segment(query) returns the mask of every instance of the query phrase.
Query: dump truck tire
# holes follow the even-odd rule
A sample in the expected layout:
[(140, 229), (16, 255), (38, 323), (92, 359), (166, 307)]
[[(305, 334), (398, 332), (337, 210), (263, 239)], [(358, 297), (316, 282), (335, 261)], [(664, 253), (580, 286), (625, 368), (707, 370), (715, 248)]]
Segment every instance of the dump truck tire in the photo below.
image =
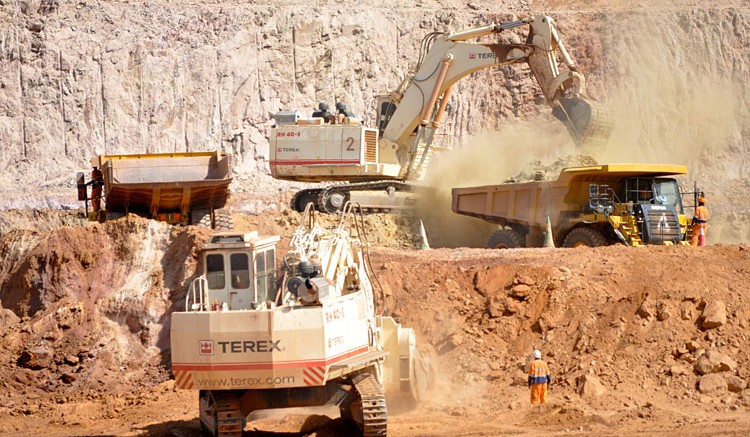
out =
[(493, 233), (488, 240), (486, 247), (492, 249), (507, 249), (524, 247), (524, 239), (523, 235), (514, 229), (507, 228), (505, 229), (500, 229)]
[(581, 247), (579, 246), (596, 247), (607, 245), (607, 241), (603, 234), (596, 229), (584, 227), (580, 227), (572, 230), (565, 238), (563, 244), (564, 247)]
[(212, 228), (210, 210), (196, 210), (191, 212), (191, 224), (199, 227), (211, 229)]
[(213, 229), (221, 231), (229, 231), (234, 229), (232, 216), (226, 211), (222, 210), (218, 210), (214, 212), (214, 224)]

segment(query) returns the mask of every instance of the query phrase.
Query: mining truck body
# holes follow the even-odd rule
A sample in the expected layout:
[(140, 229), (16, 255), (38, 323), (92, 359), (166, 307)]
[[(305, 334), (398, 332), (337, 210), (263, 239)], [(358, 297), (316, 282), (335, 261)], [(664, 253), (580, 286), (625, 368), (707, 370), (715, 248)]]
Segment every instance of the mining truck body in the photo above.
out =
[[(203, 152), (142, 154), (100, 155), (93, 158), (91, 163), (102, 171), (104, 180), (103, 209), (101, 214), (89, 214), (91, 219), (100, 221), (131, 213), (174, 224), (192, 224), (215, 228), (231, 228), (225, 214), (219, 210), (225, 206), (229, 196), (229, 185), (233, 181), (229, 156), (223, 151)], [(82, 200), (80, 195), (84, 174), (78, 173), (79, 200), (89, 201), (89, 196)], [(84, 185), (83, 194), (87, 193)]]
[(414, 331), (402, 327), (391, 318), (381, 316), (377, 308), (365, 242), (351, 235), (344, 223), (352, 213), (342, 215), (342, 226), (327, 231), (315, 225), (301, 226), (292, 239), (292, 249), (283, 256), (281, 266), (277, 265), (276, 244), (280, 237), (262, 237), (255, 233), (218, 233), (210, 237), (201, 257), (205, 272), (192, 282), (186, 298), (185, 310), (172, 313), (171, 326), (171, 362), (177, 388), (200, 390), (200, 418), (202, 426), (211, 434), (220, 436), (241, 435), (247, 416), (255, 410), (308, 406), (335, 405), (340, 409), (342, 417), (355, 423), (363, 436), (381, 436), (387, 433), (386, 395), (418, 399), (425, 387), (417, 382), (421, 364), (417, 353)]
[(452, 189), (452, 209), (455, 213), (479, 218), (501, 226), (488, 240), (487, 248), (539, 247), (543, 244), (547, 221), (549, 217), (555, 246), (600, 246), (619, 242), (633, 246), (645, 244), (684, 244), (688, 221), (685, 216), (679, 184), (673, 176), (687, 174), (687, 167), (680, 165), (646, 164), (612, 164), (564, 169), (556, 180), (457, 188)]

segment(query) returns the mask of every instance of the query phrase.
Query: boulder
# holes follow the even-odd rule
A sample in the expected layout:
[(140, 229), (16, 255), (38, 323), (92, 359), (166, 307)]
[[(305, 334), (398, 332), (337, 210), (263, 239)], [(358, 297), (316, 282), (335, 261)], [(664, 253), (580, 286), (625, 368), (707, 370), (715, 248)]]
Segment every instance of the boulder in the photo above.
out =
[(518, 275), (514, 280), (514, 284), (522, 284), (530, 286), (536, 285), (536, 281), (532, 278), (530, 276), (524, 275)]
[(713, 373), (728, 371), (734, 372), (737, 366), (737, 362), (725, 354), (710, 350), (702, 354), (695, 363), (694, 366), (695, 371), (701, 375), (705, 375)]
[(503, 315), (508, 316), (519, 313), (523, 312), (523, 305), (516, 300), (511, 298), (507, 298), (504, 304), (504, 311)]
[(668, 319), (672, 316), (672, 313), (669, 306), (666, 303), (662, 302), (657, 307), (657, 312), (656, 316), (658, 321), (664, 321)]
[(52, 364), (53, 354), (49, 349), (42, 347), (37, 347), (25, 350), (24, 350), (21, 355), (18, 362), (22, 367), (34, 370), (38, 370), (46, 368)]
[(488, 315), (492, 318), (497, 318), (503, 315), (505, 310), (505, 306), (500, 302), (495, 299), (491, 299), (488, 304), (486, 309)]
[(578, 394), (583, 398), (589, 398), (598, 397), (606, 393), (607, 390), (596, 375), (587, 374), (578, 378), (577, 385)]
[(690, 341), (686, 342), (685, 346), (686, 348), (689, 352), (693, 352), (699, 349), (700, 345), (696, 339), (691, 339)]
[(726, 306), (723, 301), (713, 301), (708, 303), (703, 310), (701, 317), (702, 321), (701, 325), (702, 329), (712, 329), (717, 328), (725, 324), (727, 319)]
[(673, 376), (688, 375), (690, 372), (688, 367), (681, 365), (674, 365), (670, 367), (670, 374)]
[(705, 375), (699, 380), (698, 387), (700, 393), (705, 394), (716, 394), (721, 393), (727, 390), (727, 381), (724, 375), (716, 373), (712, 374)]
[(656, 314), (655, 306), (653, 302), (646, 298), (642, 303), (636, 312), (637, 315), (645, 319), (649, 319), (653, 318)]
[(512, 284), (513, 280), (512, 279), (505, 270), (503, 266), (495, 266), (497, 267), (480, 269), (474, 274), (473, 283), (475, 290), (481, 295), (485, 297), (490, 297), (502, 294), (508, 285)]
[(523, 284), (519, 284), (512, 287), (510, 294), (512, 297), (523, 300), (531, 293), (532, 289), (529, 285)]
[(0, 308), (0, 328), (3, 328), (3, 331), (5, 331), (5, 328), (18, 324), (21, 320), (12, 310), (5, 308)]
[(727, 386), (729, 391), (737, 393), (742, 391), (747, 387), (746, 381), (739, 377), (734, 375), (726, 377)]

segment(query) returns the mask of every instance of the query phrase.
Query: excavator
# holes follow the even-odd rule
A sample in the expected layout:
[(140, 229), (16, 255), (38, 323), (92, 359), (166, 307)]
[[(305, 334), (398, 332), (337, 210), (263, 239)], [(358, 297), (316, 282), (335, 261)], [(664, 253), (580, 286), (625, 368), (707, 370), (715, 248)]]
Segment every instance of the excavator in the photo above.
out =
[[(433, 154), (450, 148), (435, 141), (454, 86), (461, 78), (481, 69), (517, 64), (527, 64), (552, 110), (552, 114), (564, 124), (578, 146), (588, 148), (603, 147), (613, 126), (609, 108), (585, 95), (585, 80), (561, 40), (553, 19), (547, 16), (531, 16), (513, 22), (487, 25), (454, 33), (432, 32), (422, 39), (418, 61), (395, 90), (377, 98), (377, 127), (364, 127), (360, 120), (347, 116), (329, 121), (321, 117), (305, 118), (296, 111), (276, 112), (270, 139), (270, 167), (272, 176), (278, 179), (305, 182), (335, 182), (329, 186), (300, 190), (291, 199), (292, 209), (302, 212), (310, 202), (321, 212), (338, 213), (348, 201), (356, 201), (366, 208), (370, 205), (367, 193), (380, 192), (396, 200), (396, 193), (414, 190), (417, 182), (423, 177)], [(529, 32), (525, 43), (514, 44), (470, 41), (504, 32), (522, 26), (528, 26)], [(408, 204), (398, 204), (394, 201), (386, 209), (409, 208)]]
[(347, 435), (378, 437), (387, 435), (387, 401), (413, 405), (423, 399), (434, 382), (434, 372), (428, 356), (420, 354), (415, 332), (386, 315), (386, 296), (371, 265), (363, 218), (357, 206), (347, 202), (336, 227), (326, 228), (316, 223), (313, 205), (308, 205), (284, 255), (277, 257), (278, 236), (263, 236), (256, 232), (215, 232), (203, 246), (200, 256), (203, 272), (191, 282), (185, 296), (185, 308), (172, 313), (170, 330), (172, 370), (177, 388), (198, 391), (199, 417), (204, 435), (216, 437), (241, 436), (249, 416), (255, 412), (287, 408), (338, 407), (341, 418), (351, 426)]

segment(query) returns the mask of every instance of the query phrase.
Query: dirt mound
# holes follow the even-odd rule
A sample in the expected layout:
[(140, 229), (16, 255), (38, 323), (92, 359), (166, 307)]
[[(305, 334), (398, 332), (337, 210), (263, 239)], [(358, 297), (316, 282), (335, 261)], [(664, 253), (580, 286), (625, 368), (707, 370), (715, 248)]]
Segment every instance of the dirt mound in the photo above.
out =
[[(373, 265), (386, 295), (387, 310), (404, 324), (417, 328), (422, 348), (431, 355), (437, 373), (436, 388), (420, 409), (391, 417), (391, 428), (399, 435), (450, 435), (469, 431), (476, 435), (494, 435), (504, 432), (575, 430), (594, 433), (638, 431), (645, 420), (654, 432), (673, 431), (697, 432), (697, 422), (731, 423), (734, 429), (750, 430), (746, 414), (750, 401), (745, 385), (750, 377), (746, 330), (750, 319), (744, 290), (750, 287), (750, 248), (743, 246), (546, 249), (494, 251), (474, 249), (402, 250), (399, 245), (409, 242), (410, 228), (396, 231), (391, 216), (368, 217), (369, 228), (385, 227), (381, 238), (396, 238), (393, 248), (373, 247)], [(86, 433), (128, 434), (139, 430), (157, 434), (198, 435), (195, 393), (175, 390), (170, 380), (168, 340), (169, 314), (183, 304), (185, 285), (195, 274), (196, 250), (208, 232), (194, 227), (178, 228), (134, 218), (105, 224), (40, 232), (15, 230), (0, 237), (0, 252), (7, 261), (0, 269), (3, 334), (0, 338), (0, 376), (5, 389), (0, 395), (0, 431), (24, 435)], [(528, 408), (525, 370), (531, 349), (537, 347), (543, 351), (553, 371), (552, 404), (539, 411)], [(234, 216), (241, 226), (259, 228), (265, 234), (297, 226), (295, 212), (259, 216)], [(335, 420), (314, 435), (347, 435), (340, 422)]]

